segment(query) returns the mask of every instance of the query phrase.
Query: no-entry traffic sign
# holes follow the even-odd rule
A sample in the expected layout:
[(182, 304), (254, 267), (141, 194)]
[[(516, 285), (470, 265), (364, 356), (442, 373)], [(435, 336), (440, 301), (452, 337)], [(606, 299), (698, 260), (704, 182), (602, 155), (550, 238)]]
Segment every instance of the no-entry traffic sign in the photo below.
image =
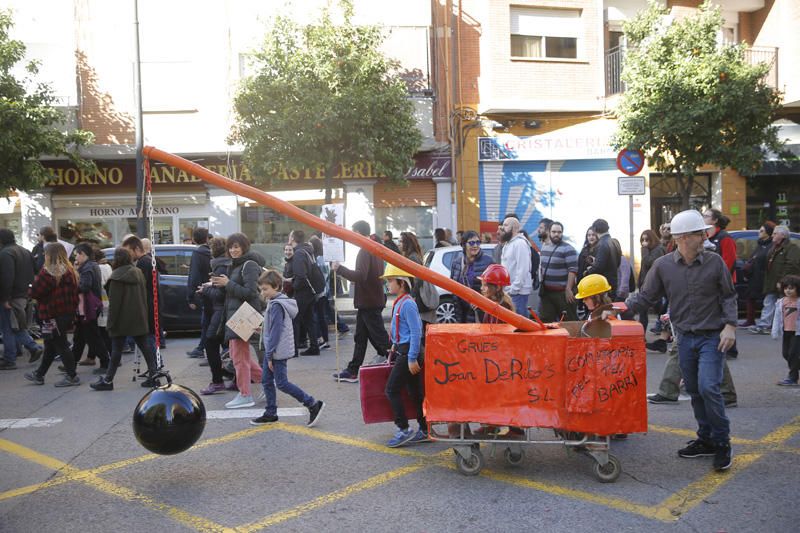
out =
[(644, 154), (639, 150), (625, 149), (620, 151), (616, 160), (618, 169), (623, 173), (629, 176), (637, 175), (644, 168)]

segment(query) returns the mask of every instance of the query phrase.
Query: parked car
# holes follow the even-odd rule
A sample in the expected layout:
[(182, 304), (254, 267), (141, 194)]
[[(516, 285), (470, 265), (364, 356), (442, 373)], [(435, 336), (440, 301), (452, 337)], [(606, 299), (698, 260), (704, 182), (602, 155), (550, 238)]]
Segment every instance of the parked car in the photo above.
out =
[[(187, 286), (191, 257), (196, 245), (155, 245), (155, 255), (166, 264), (167, 275), (161, 275), (159, 279), (160, 295), (160, 323), (163, 329), (168, 332), (181, 331), (196, 331), (200, 329), (200, 309), (190, 309), (187, 302)], [(113, 258), (114, 248), (106, 248), (102, 250), (110, 262)]]
[[(452, 246), (431, 249), (425, 255), (423, 261), (424, 266), (446, 277), (450, 277), (450, 271), (452, 262), (463, 249), (459, 246)], [(437, 286), (437, 290), (439, 293), (439, 305), (436, 311), (436, 323), (455, 323), (456, 319), (454, 297), (450, 292)], [(481, 244), (482, 251), (491, 255), (495, 247), (495, 244)]]
[[(746, 307), (746, 296), (748, 289), (748, 281), (744, 272), (744, 266), (747, 260), (751, 257), (757, 246), (758, 234), (758, 230), (738, 230), (728, 232), (731, 237), (736, 241), (736, 247), (737, 257), (734, 268), (736, 275), (736, 287), (738, 298), (738, 309), (740, 314), (744, 314)], [(796, 246), (800, 246), (800, 234), (792, 232), (790, 235), (791, 242)], [(760, 299), (756, 301), (756, 312), (760, 311), (763, 301)]]

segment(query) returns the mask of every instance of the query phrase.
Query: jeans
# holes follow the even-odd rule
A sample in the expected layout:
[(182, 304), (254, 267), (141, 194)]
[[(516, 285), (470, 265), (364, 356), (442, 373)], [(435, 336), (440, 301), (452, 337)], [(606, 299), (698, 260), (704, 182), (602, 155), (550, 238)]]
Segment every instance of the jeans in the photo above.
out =
[(122, 351), (128, 339), (132, 339), (141, 351), (144, 357), (148, 371), (151, 375), (157, 371), (155, 353), (152, 348), (145, 335), (133, 337), (112, 337), (111, 340), (112, 347), (108, 369), (105, 376), (105, 382), (113, 382), (116, 372), (119, 367), (121, 359)]
[(261, 381), (266, 399), (265, 415), (272, 416), (277, 414), (276, 385), (278, 390), (291, 396), (306, 407), (309, 408), (316, 403), (315, 399), (297, 386), (288, 381), (287, 372), (287, 360), (272, 360), (273, 369), (269, 370), (269, 359), (265, 357), (262, 369), (262, 374)]
[(370, 309), (358, 309), (356, 316), (356, 329), (354, 337), (354, 344), (355, 342), (353, 357), (347, 367), (347, 371), (352, 375), (357, 376), (360, 367), (363, 363), (366, 353), (367, 345), (368, 341), (372, 344), (379, 356), (386, 357), (390, 344), (389, 337), (384, 326), (382, 315), (382, 308), (372, 308)]
[(730, 423), (725, 413), (724, 401), (720, 389), (726, 355), (718, 350), (720, 339), (719, 331), (702, 334), (682, 332), (679, 338), (679, 361), (687, 391), (690, 395), (695, 418), (698, 424), (698, 439), (718, 445), (729, 444)]
[(412, 375), (408, 367), (408, 359), (407, 354), (400, 354), (396, 358), (387, 382), (385, 392), (392, 408), (396, 426), (404, 431), (409, 425), (401, 392), (404, 387), (408, 390), (412, 402), (416, 408), (418, 425), (421, 430), (427, 431), (427, 424), (422, 410), (423, 394), (422, 385), (420, 381), (421, 374)]
[[(681, 370), (678, 361), (678, 354), (671, 351), (668, 356), (663, 373), (662, 379), (659, 385), (658, 394), (666, 398), (678, 401), (680, 390), (680, 381), (682, 377)], [(737, 402), (737, 393), (726, 360), (723, 369), (723, 379), (720, 388), (723, 398), (726, 403), (733, 402)]]
[(776, 293), (770, 293), (764, 296), (763, 306), (760, 318), (756, 322), (756, 326), (771, 330), (778, 294)]
[(242, 396), (251, 396), (250, 388), (251, 380), (258, 382), (262, 381), (262, 370), (250, 354), (250, 343), (237, 337), (229, 340), (229, 347), (230, 353), (236, 372), (236, 384)]
[(2, 330), (4, 349), (3, 358), (9, 362), (15, 362), (21, 345), (32, 351), (38, 351), (39, 347), (27, 332), (27, 330), (13, 331), (11, 325), (11, 310), (0, 304), (0, 330)]
[(529, 319), (530, 315), (527, 306), (529, 294), (510, 294), (516, 313)]

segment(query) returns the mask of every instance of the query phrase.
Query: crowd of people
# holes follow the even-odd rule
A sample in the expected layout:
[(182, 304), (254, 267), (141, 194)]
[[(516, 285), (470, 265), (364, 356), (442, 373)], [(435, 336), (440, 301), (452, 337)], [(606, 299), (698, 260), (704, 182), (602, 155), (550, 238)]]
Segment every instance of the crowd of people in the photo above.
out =
[[(779, 386), (797, 386), (800, 369), (800, 343), (796, 321), (800, 283), (800, 250), (789, 241), (789, 229), (766, 221), (760, 229), (758, 243), (743, 269), (748, 288), (745, 319), (737, 324), (735, 280), (736, 245), (726, 229), (730, 219), (716, 209), (685, 211), (655, 231), (647, 229), (640, 235), (641, 259), (638, 277), (604, 218), (593, 221), (579, 250), (564, 239), (564, 223), (542, 218), (535, 239), (525, 233), (516, 214), (510, 212), (498, 225), (494, 250), (483, 249), (487, 237), (471, 230), (452, 232), (437, 227), (433, 247), (461, 246), (450, 266), (451, 279), (525, 317), (534, 312), (545, 322), (573, 321), (605, 303), (624, 300), (646, 330), (652, 313), (658, 317), (651, 332), (661, 336), (646, 347), (664, 353), (673, 342), (658, 394), (648, 395), (651, 403), (676, 403), (682, 381), (690, 395), (699, 427), (697, 439), (678, 453), (685, 457), (715, 455), (715, 466), (724, 470), (730, 462), (729, 430), (724, 408), (736, 407), (736, 393), (725, 358), (736, 358), (735, 326), (748, 327), (751, 334), (770, 334), (782, 340), (782, 354), (790, 370)], [(333, 323), (332, 295), (341, 290), (334, 278), (350, 282), (356, 311), (353, 355), (347, 366), (333, 376), (336, 381), (356, 383), (370, 343), (379, 359), (396, 361), (385, 391), (395, 414), (396, 432), (387, 444), (392, 447), (428, 440), (419, 377), (424, 360), (424, 331), (436, 318), (436, 305), (427, 300), (425, 282), (361, 248), (352, 269), (338, 263), (325, 263), (320, 235), (307, 236), (301, 228), (292, 231), (285, 246), (283, 269), (269, 269), (246, 235), (237, 232), (225, 238), (210, 236), (205, 228), (196, 228), (188, 282), (188, 307), (200, 310), (202, 332), (197, 346), (186, 354), (208, 365), (212, 381), (200, 392), (205, 395), (236, 391), (226, 408), (251, 407), (266, 399), (265, 412), (253, 425), (277, 421), (275, 389), (288, 393), (309, 409), (309, 425), (316, 424), (325, 405), (287, 380), (287, 359), (299, 356), (316, 356), (329, 347), (329, 325)], [(64, 374), (55, 387), (79, 385), (78, 365), (96, 366), (91, 389), (111, 392), (122, 355), (136, 344), (147, 363), (141, 386), (155, 386), (162, 363), (156, 314), (159, 270), (146, 239), (126, 235), (109, 264), (102, 252), (85, 243), (74, 245), (59, 240), (51, 227), (40, 230), (40, 241), (30, 252), (15, 243), (13, 232), (0, 228), (0, 314), (4, 348), (0, 369), (14, 369), (22, 347), (30, 351), (30, 362), (41, 361), (25, 378), (40, 386), (56, 358)], [(369, 223), (358, 220), (351, 229), (422, 265), (423, 251), (413, 232), (372, 234)], [(263, 315), (263, 327), (249, 338), (242, 338), (226, 324), (245, 305)], [(457, 323), (497, 323), (499, 319), (454, 296)], [(410, 429), (399, 394), (407, 387), (418, 410), (418, 429)], [(394, 299), (388, 332), (382, 317), (389, 293)], [(697, 372), (710, 356), (714, 362), (713, 376)], [(34, 326), (44, 340), (42, 348), (27, 331)], [(338, 334), (347, 334), (349, 327), (340, 322)], [(696, 276), (699, 284), (676, 280)], [(252, 383), (262, 384), (254, 393)]]

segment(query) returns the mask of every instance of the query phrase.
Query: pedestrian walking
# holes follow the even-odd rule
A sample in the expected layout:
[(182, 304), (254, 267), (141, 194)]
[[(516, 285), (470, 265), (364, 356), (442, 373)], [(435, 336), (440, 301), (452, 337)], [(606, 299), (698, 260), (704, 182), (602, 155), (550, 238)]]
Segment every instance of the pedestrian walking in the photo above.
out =
[[(642, 287), (647, 275), (656, 259), (664, 255), (665, 251), (654, 231), (648, 229), (643, 231), (640, 237), (641, 253), (641, 264), (638, 279), (638, 286)], [(639, 313), (639, 321), (642, 325), (646, 333), (649, 321), (648, 314), (649, 310)]]
[[(148, 335), (147, 339), (151, 346), (151, 350), (154, 354), (156, 350), (155, 330), (155, 294), (158, 294), (160, 304), (160, 293), (158, 293), (158, 275), (157, 270), (153, 268), (152, 255), (146, 252), (142, 239), (135, 235), (131, 235), (124, 239), (121, 246), (129, 251), (135, 266), (140, 269), (144, 277), (147, 301), (147, 305)], [(154, 286), (157, 291), (154, 293)]]
[(773, 242), (772, 235), (776, 225), (770, 221), (765, 221), (759, 229), (756, 245), (751, 255), (744, 264), (742, 270), (747, 282), (747, 290), (745, 294), (746, 318), (739, 323), (739, 327), (749, 327), (755, 325), (755, 314), (756, 302), (760, 302), (764, 299), (762, 293), (768, 255)]
[(67, 335), (73, 325), (78, 305), (78, 275), (67, 258), (66, 249), (59, 243), (51, 243), (45, 249), (45, 260), (43, 268), (36, 276), (30, 288), (30, 297), (37, 301), (37, 317), (41, 324), (41, 329), (44, 342), (44, 352), (37, 370), (25, 374), (25, 378), (38, 385), (43, 385), (45, 376), (56, 356), (61, 355), (65, 373), (63, 378), (54, 384), (57, 388), (80, 385), (80, 380), (76, 373), (76, 363), (69, 346)]
[(208, 243), (209, 237), (208, 228), (197, 227), (193, 229), (192, 238), (193, 242), (196, 246), (191, 255), (189, 273), (187, 277), (187, 304), (190, 309), (195, 310), (199, 309), (201, 318), (200, 323), (201, 334), (198, 345), (186, 354), (191, 358), (201, 358), (205, 356), (205, 344), (207, 337), (207, 330), (213, 310), (210, 306), (206, 306), (207, 302), (197, 288), (209, 281), (211, 272), (211, 264), (212, 254)]
[[(74, 247), (75, 264), (79, 278), (79, 297), (78, 318), (76, 326), (88, 348), (89, 359), (94, 363), (94, 359), (99, 359), (101, 365), (92, 372), (95, 374), (106, 374), (108, 370), (109, 356), (106, 345), (99, 330), (98, 319), (103, 312), (102, 291), (102, 275), (98, 264), (94, 261), (95, 253), (91, 246), (86, 243), (80, 243)], [(80, 360), (84, 345), (79, 346), (76, 344), (73, 348), (73, 359)]]
[(384, 245), (391, 250), (396, 253), (401, 253), (397, 245), (394, 241), (392, 232), (388, 230), (383, 232), (383, 236), (382, 241)]
[[(510, 285), (510, 278), (507, 271), (502, 265), (496, 264), (492, 264), (487, 267), (479, 278), (481, 285), (481, 294), (490, 300), (511, 311), (515, 311), (511, 297), (505, 292), (504, 288)], [(495, 324), (504, 323), (502, 320), (488, 313), (484, 313), (482, 323)]]
[(541, 319), (546, 322), (555, 322), (564, 319), (571, 321), (577, 321), (577, 307), (574, 292), (578, 267), (576, 250), (570, 245), (563, 241), (563, 225), (559, 222), (553, 222), (550, 227), (550, 233), (548, 241), (541, 249), (541, 267), (542, 271), (540, 293), (541, 299), (540, 303)]
[(529, 315), (527, 305), (529, 297), (532, 291), (531, 262), (531, 248), (527, 239), (520, 231), (520, 223), (517, 218), (509, 217), (504, 220), (502, 238), (504, 244), (501, 263), (509, 273), (511, 284), (507, 289), (510, 295), (517, 313), (525, 317)]
[[(210, 280), (213, 286), (225, 289), (225, 324), (245, 302), (259, 312), (264, 308), (258, 289), (258, 280), (264, 265), (263, 258), (251, 252), (249, 239), (243, 233), (234, 233), (227, 238), (226, 245), (231, 262), (227, 274), (212, 276)], [(251, 391), (251, 380), (257, 383), (261, 381), (262, 370), (250, 353), (249, 339), (242, 339), (226, 325), (224, 338), (229, 344), (229, 351), (236, 373), (236, 382), (239, 392), (234, 399), (224, 405), (228, 409), (251, 407), (255, 404)]]
[(755, 334), (765, 334), (769, 333), (773, 320), (776, 302), (780, 293), (779, 282), (787, 275), (800, 275), (800, 248), (791, 243), (789, 228), (783, 225), (775, 226), (772, 237), (773, 243), (767, 255), (764, 282), (762, 289), (763, 299), (763, 306), (761, 314), (755, 325), (749, 328), (749, 332)]
[[(401, 232), (400, 246), (401, 254), (405, 257), (421, 265), (423, 264), (423, 251), (416, 235), (411, 232)], [(422, 310), (418, 305), (418, 309), (423, 325), (423, 335), (429, 325), (437, 322), (436, 316), (438, 305), (434, 305), (427, 311)], [(420, 301), (423, 288), (424, 280), (417, 278), (412, 278), (412, 294), (415, 298), (416, 303)]]
[(616, 293), (619, 285), (618, 272), (621, 260), (621, 251), (619, 248), (619, 243), (614, 241), (609, 234), (609, 227), (608, 222), (603, 219), (598, 219), (593, 222), (592, 227), (597, 236), (598, 240), (595, 253), (595, 258), (592, 264), (588, 267), (587, 272), (591, 274), (599, 274), (605, 277), (612, 288), (609, 295), (613, 302), (616, 298)]
[[(210, 277), (227, 275), (231, 265), (231, 258), (227, 256), (226, 238), (215, 237), (208, 243), (212, 258), (210, 262), (211, 273), (208, 281), (201, 285), (200, 294), (204, 306), (212, 311), (205, 332), (204, 348), (212, 378), (210, 385), (200, 391), (202, 395), (209, 395), (225, 391), (224, 374), (221, 357), (225, 332), (225, 304), (226, 296), (224, 287), (214, 286), (210, 281)], [(235, 385), (234, 381), (231, 386), (231, 391)]]
[(781, 281), (784, 297), (777, 300), (772, 329), (772, 337), (782, 341), (782, 355), (788, 366), (789, 371), (786, 378), (776, 383), (780, 386), (797, 387), (800, 374), (800, 330), (797, 319), (800, 308), (798, 304), (798, 297), (800, 293), (800, 276), (794, 275), (787, 275)]
[(309, 243), (312, 247), (315, 264), (321, 273), (324, 281), (324, 289), (316, 295), (313, 304), (313, 318), (315, 322), (318, 346), (320, 350), (326, 349), (330, 348), (327, 318), (327, 308), (329, 300), (330, 285), (328, 282), (330, 275), (330, 268), (324, 259), (323, 241), (315, 235), (309, 239)]
[[(382, 312), (386, 302), (381, 275), (383, 271), (383, 261), (378, 257), (371, 255), (366, 249), (360, 249), (356, 258), (355, 270), (351, 270), (335, 261), (332, 266), (338, 275), (355, 284), (353, 304), (356, 309), (356, 326), (353, 357), (345, 369), (333, 376), (338, 381), (358, 383), (358, 371), (364, 360), (368, 341), (372, 344), (379, 357), (386, 357), (390, 344), (388, 335), (383, 324)], [(360, 220), (353, 224), (352, 229), (363, 236), (370, 235), (370, 226), (366, 221)]]
[(703, 249), (706, 231), (712, 227), (705, 223), (699, 211), (689, 210), (677, 214), (671, 221), (671, 230), (676, 239), (677, 251), (655, 260), (642, 289), (625, 301), (629, 308), (640, 312), (655, 305), (665, 293), (670, 301), (670, 320), (678, 335), (679, 363), (687, 391), (690, 395), (695, 418), (698, 425), (697, 438), (677, 452), (680, 457), (688, 458), (713, 456), (715, 470), (726, 470), (731, 466), (730, 426), (720, 388), (725, 360), (725, 353), (735, 342), (737, 311), (735, 290), (727, 267), (719, 255)]
[(149, 332), (146, 281), (140, 269), (134, 265), (132, 256), (126, 248), (117, 248), (114, 253), (111, 275), (106, 287), (109, 299), (109, 314), (106, 327), (110, 336), (112, 348), (108, 370), (94, 383), (90, 384), (91, 388), (97, 391), (110, 391), (114, 389), (114, 379), (120, 364), (126, 338), (130, 337), (142, 352), (147, 368), (147, 379), (141, 383), (141, 387), (154, 387), (159, 385), (155, 375), (158, 370), (154, 347), (147, 339)]
[(598, 242), (597, 235), (592, 227), (589, 227), (586, 232), (585, 236), (585, 240), (581, 250), (578, 256), (578, 268), (576, 278), (578, 282), (586, 276), (589, 275), (588, 267), (593, 264), (595, 258), (597, 242)]
[(293, 296), (298, 306), (297, 320), (304, 326), (308, 339), (308, 349), (299, 354), (303, 356), (316, 356), (320, 355), (318, 340), (317, 325), (314, 312), (317, 297), (323, 293), (313, 286), (312, 280), (314, 274), (313, 269), (318, 269), (312, 245), (305, 241), (305, 231), (297, 229), (291, 232), (290, 243), (294, 249), (292, 261), (292, 278)]
[(251, 420), (251, 425), (261, 425), (278, 421), (276, 393), (276, 388), (291, 396), (306, 407), (309, 411), (308, 428), (316, 425), (325, 406), (324, 402), (313, 397), (288, 380), (287, 369), (287, 361), (294, 356), (294, 345), (292, 320), (298, 311), (297, 303), (281, 292), (283, 285), (283, 278), (276, 270), (267, 270), (260, 275), (258, 284), (261, 296), (266, 303), (260, 343), (264, 346), (265, 353), (262, 370), (262, 384), (266, 400), (266, 407), (262, 416)]

